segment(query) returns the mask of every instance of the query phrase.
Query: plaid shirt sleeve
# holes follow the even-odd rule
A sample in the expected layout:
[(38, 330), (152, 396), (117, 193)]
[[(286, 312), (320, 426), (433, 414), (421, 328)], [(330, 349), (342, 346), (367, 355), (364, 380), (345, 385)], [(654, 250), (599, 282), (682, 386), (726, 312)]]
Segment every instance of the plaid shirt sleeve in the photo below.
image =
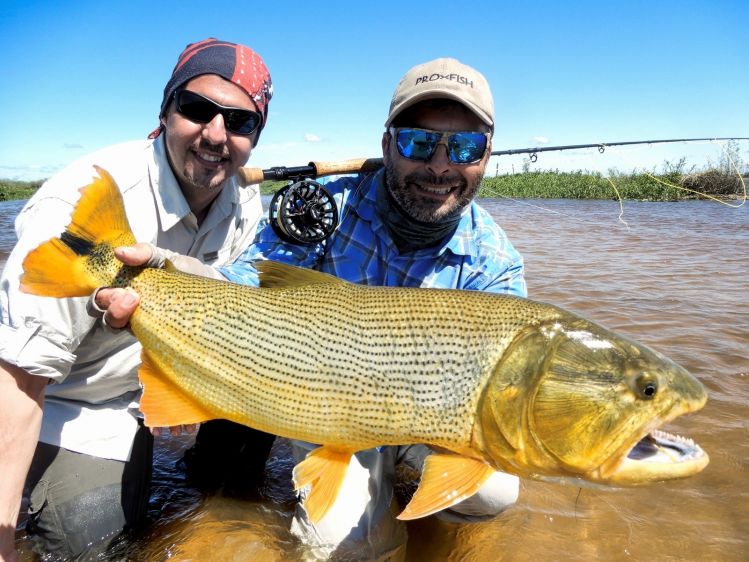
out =
[(271, 227), (266, 218), (260, 224), (254, 241), (233, 263), (223, 267), (219, 270), (227, 279), (233, 282), (253, 286), (259, 286), (258, 274), (253, 262), (259, 260), (271, 260), (308, 268), (314, 268), (323, 254), (323, 247), (321, 243), (310, 245), (297, 245), (288, 243), (282, 240)]

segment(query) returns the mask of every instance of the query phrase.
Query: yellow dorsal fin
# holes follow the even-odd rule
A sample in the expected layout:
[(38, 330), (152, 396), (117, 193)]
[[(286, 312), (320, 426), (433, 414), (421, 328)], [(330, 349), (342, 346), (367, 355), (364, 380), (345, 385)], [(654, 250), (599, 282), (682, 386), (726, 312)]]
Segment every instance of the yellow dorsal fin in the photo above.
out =
[(168, 272), (173, 273), (183, 273), (185, 272), (180, 272), (171, 260), (167, 259), (164, 262), (164, 264), (163, 269)]
[(339, 284), (346, 284), (346, 282), (332, 275), (314, 270), (290, 265), (274, 261), (259, 261), (254, 263), (259, 275), (260, 286), (264, 288), (281, 287), (289, 287), (328, 283)]
[(309, 518), (314, 524), (318, 523), (328, 511), (335, 501), (347, 471), (353, 451), (340, 449), (329, 446), (322, 446), (311, 451), (303, 461), (296, 465), (293, 471), (294, 488), (298, 491), (310, 484), (311, 490), (302, 504)]
[(485, 482), (495, 471), (488, 465), (482, 461), (452, 454), (435, 454), (428, 455), (425, 461), (420, 483), (412, 499), (397, 519), (408, 520), (426, 516), (450, 507), (471, 496), (478, 491)]
[(143, 387), (143, 392), (140, 404), (140, 408), (145, 418), (145, 422), (148, 427), (169, 427), (184, 424), (193, 424), (216, 418), (216, 416), (169, 383), (168, 379), (155, 362), (143, 351), (141, 355), (141, 365), (138, 374)]

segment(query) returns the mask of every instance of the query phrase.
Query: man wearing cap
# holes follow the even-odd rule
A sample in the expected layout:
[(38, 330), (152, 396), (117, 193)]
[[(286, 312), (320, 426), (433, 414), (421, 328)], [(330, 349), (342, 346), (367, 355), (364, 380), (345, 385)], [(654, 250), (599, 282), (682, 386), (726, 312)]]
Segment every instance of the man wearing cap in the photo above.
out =
[[(406, 73), (394, 92), (382, 139), (384, 168), (370, 175), (341, 179), (325, 185), (339, 205), (340, 225), (330, 238), (312, 247), (283, 242), (271, 228), (264, 228), (250, 248), (234, 263), (219, 270), (232, 281), (257, 284), (253, 263), (257, 259), (271, 259), (317, 269), (359, 284), (480, 290), (527, 296), (522, 259), (498, 225), (474, 200), (490, 156), (494, 119), (493, 97), (484, 75), (454, 59), (444, 58), (417, 65)], [(405, 547), (405, 527), (394, 518), (391, 508), (397, 463), (419, 471), (429, 448), (419, 445), (366, 450), (354, 456), (340, 494), (330, 513), (314, 526), (299, 505), (291, 529), (324, 556), (333, 554), (344, 559), (373, 559), (402, 553)], [(517, 500), (519, 482), (515, 476), (496, 473), (476, 495), (436, 516), (455, 522), (480, 520), (495, 516)], [(292, 445), (297, 462), (315, 445), (297, 442)]]
[[(498, 224), (474, 201), (490, 156), (494, 119), (493, 97), (484, 75), (454, 59), (442, 58), (413, 67), (401, 80), (393, 96), (382, 139), (384, 168), (372, 174), (343, 178), (325, 185), (338, 204), (341, 219), (338, 227), (328, 240), (312, 245), (299, 245), (282, 240), (271, 227), (262, 228), (253, 244), (232, 264), (218, 269), (228, 280), (257, 286), (258, 280), (254, 260), (270, 259), (316, 269), (359, 284), (480, 290), (526, 296), (523, 261)], [(429, 448), (419, 445), (367, 450), (354, 455), (341, 491), (330, 512), (316, 525), (312, 525), (299, 505), (291, 529), (324, 558), (333, 554), (340, 559), (381, 559), (403, 555), (405, 544), (405, 529), (391, 511), (396, 467), (399, 462), (419, 471)], [(474, 521), (496, 516), (516, 500), (519, 486), (517, 477), (497, 473), (472, 497), (437, 515), (452, 521)], [(115, 303), (107, 313), (113, 325), (124, 326), (132, 308)], [(315, 445), (294, 441), (293, 452), (299, 462)], [(132, 265), (151, 257), (151, 249), (141, 247), (142, 255)], [(215, 275), (214, 269), (206, 268), (205, 275)]]
[[(266, 122), (272, 91), (271, 79), (263, 60), (249, 47), (209, 38), (184, 49), (165, 88), (157, 128), (147, 140), (116, 145), (79, 160), (46, 182), (23, 208), (16, 221), (17, 244), (8, 259), (0, 283), (0, 549), (0, 561), (15, 560), (14, 535), (25, 482), (29, 493), (27, 529), (39, 550), (59, 558), (91, 556), (105, 548), (124, 530), (139, 528), (146, 518), (151, 474), (153, 438), (139, 420), (137, 411), (140, 346), (131, 332), (111, 330), (83, 298), (53, 299), (36, 297), (18, 292), (23, 258), (33, 247), (63, 231), (82, 188), (93, 180), (96, 165), (110, 172), (122, 192), (128, 217), (136, 238), (218, 267), (234, 260), (253, 239), (262, 208), (257, 186), (240, 189), (233, 175), (246, 163)], [(116, 295), (126, 304), (133, 297), (125, 293)]]

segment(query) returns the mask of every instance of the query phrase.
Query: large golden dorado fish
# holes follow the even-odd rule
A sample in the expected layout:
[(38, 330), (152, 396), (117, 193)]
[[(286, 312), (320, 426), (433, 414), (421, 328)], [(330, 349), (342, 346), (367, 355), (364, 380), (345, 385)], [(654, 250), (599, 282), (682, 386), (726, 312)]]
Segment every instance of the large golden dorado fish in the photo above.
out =
[(614, 485), (632, 485), (689, 476), (706, 467), (709, 457), (690, 440), (656, 430), (677, 416), (700, 409), (707, 402), (703, 386), (681, 367), (656, 352), (560, 308), (518, 297), (456, 290), (368, 287), (351, 284), (325, 274), (271, 262), (258, 263), (262, 288), (254, 288), (182, 274), (169, 267), (164, 270), (122, 266), (113, 255), (113, 247), (136, 243), (126, 220), (121, 194), (107, 172), (98, 168), (100, 176), (84, 189), (65, 233), (33, 250), (24, 261), (23, 291), (54, 297), (85, 296), (100, 286), (132, 287), (142, 298), (130, 326), (144, 348), (139, 376), (143, 386), (141, 409), (149, 426), (170, 426), (224, 418), (280, 436), (322, 444), (293, 470), (296, 489), (312, 485), (304, 506), (313, 521), (320, 521), (334, 500), (353, 452), (378, 446), (423, 443), (436, 449), (426, 462), (418, 490), (400, 518), (417, 518), (450, 506), (473, 494), (496, 469), (529, 478), (583, 481)]

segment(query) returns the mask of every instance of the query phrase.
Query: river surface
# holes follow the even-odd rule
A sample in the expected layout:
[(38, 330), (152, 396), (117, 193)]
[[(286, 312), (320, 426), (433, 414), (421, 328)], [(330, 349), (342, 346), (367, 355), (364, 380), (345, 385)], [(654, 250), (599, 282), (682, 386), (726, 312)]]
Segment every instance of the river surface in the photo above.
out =
[[(635, 561), (741, 561), (749, 559), (749, 215), (749, 205), (734, 209), (714, 202), (649, 203), (625, 202), (621, 219), (619, 203), (610, 201), (525, 200), (482, 200), (482, 204), (493, 214), (525, 257), (530, 297), (570, 309), (656, 348), (692, 371), (707, 387), (710, 401), (702, 411), (673, 421), (666, 429), (695, 439), (712, 457), (708, 468), (691, 479), (632, 489), (589, 489), (523, 480), (518, 504), (492, 522), (459, 526), (428, 518), (408, 523), (407, 561), (542, 561), (630, 560)], [(128, 560), (298, 560), (302, 552), (286, 531), (293, 508), (287, 482), (290, 466), (280, 453), (270, 459), (266, 499), (252, 502), (202, 496), (184, 483), (184, 476), (174, 464), (189, 440), (163, 438), (158, 441), (151, 514), (158, 518), (145, 537), (127, 549)], [(0, 203), (0, 267), (13, 242), (11, 217), (20, 209), (20, 202)], [(21, 542), (22, 559), (31, 559)]]

